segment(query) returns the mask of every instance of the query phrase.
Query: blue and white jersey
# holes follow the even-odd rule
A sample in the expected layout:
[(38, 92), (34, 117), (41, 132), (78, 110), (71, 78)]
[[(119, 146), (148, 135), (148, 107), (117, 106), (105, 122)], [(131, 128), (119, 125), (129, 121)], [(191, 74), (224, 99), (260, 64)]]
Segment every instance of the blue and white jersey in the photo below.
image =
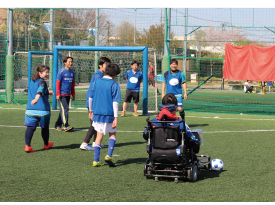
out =
[(92, 104), (93, 108), (93, 121), (99, 122), (112, 123), (114, 119), (114, 117), (113, 102), (117, 102), (121, 101), (121, 94), (119, 84), (112, 79), (106, 76), (104, 76), (104, 77), (95, 81), (94, 86), (92, 86), (92, 90), (90, 98), (93, 98)]
[(135, 92), (139, 92), (140, 88), (140, 84), (142, 80), (143, 82), (143, 75), (141, 71), (139, 69), (134, 75), (133, 69), (131, 69), (126, 72), (125, 78), (128, 79), (127, 84), (127, 89), (129, 89)]
[(97, 79), (102, 78), (104, 76), (102, 72), (98, 69), (97, 72), (95, 72), (90, 82), (90, 84), (87, 92), (86, 93), (86, 107), (89, 107), (88, 99), (89, 99), (90, 94), (92, 90), (92, 87)]
[(69, 95), (71, 94), (72, 82), (75, 81), (75, 74), (73, 70), (72, 69), (68, 70), (64, 67), (61, 69), (60, 69), (57, 75), (57, 80), (59, 80), (61, 85), (60, 88), (60, 94)]
[[(50, 109), (49, 97), (49, 93), (46, 81), (42, 79), (37, 79), (35, 82), (32, 80), (31, 79), (30, 86), (28, 89), (28, 101), (27, 105), (26, 112), (27, 115), (38, 116), (43, 116), (49, 113), (50, 113), (51, 107)], [(35, 105), (31, 105), (31, 101), (35, 98), (38, 93), (41, 96)]]
[(182, 86), (181, 84), (185, 82), (185, 76), (183, 72), (179, 70), (175, 71), (177, 72), (173, 72), (170, 70), (166, 72), (165, 73), (163, 78), (163, 82), (165, 82), (167, 86), (166, 92), (167, 94), (170, 93), (177, 95), (180, 94), (181, 96), (182, 92)]

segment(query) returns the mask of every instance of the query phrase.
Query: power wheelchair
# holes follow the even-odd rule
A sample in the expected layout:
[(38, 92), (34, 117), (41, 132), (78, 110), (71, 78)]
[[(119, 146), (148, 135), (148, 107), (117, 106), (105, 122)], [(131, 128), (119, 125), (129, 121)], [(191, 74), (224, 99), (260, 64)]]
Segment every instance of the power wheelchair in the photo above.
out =
[[(147, 153), (149, 154), (149, 158), (146, 160), (144, 168), (144, 175), (148, 179), (153, 179), (157, 182), (159, 178), (174, 178), (174, 182), (178, 183), (179, 179), (188, 180), (194, 183), (197, 179), (201, 169), (209, 170), (211, 167), (210, 155), (202, 155), (198, 154), (200, 146), (196, 146), (190, 141), (185, 140), (185, 122), (183, 121), (151, 121), (147, 118), (147, 136), (148, 137), (147, 144)], [(198, 132), (193, 132), (194, 136), (201, 141), (200, 137)], [(184, 128), (182, 131), (180, 128), (180, 123), (183, 123)], [(169, 123), (174, 123), (169, 126), (166, 125)]]

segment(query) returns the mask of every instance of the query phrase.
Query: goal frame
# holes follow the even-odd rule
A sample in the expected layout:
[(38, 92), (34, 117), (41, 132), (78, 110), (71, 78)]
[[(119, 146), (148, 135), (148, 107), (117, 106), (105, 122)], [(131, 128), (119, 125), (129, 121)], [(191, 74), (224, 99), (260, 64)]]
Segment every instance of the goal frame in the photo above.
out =
[(63, 50), (70, 51), (99, 51), (120, 52), (142, 52), (143, 54), (143, 105), (142, 114), (147, 116), (148, 112), (148, 80), (147, 76), (148, 72), (148, 47), (146, 46), (66, 46), (56, 45), (54, 46), (53, 57), (53, 88), (54, 94), (52, 97), (52, 110), (57, 110), (56, 90), (56, 81), (58, 69), (58, 55), (59, 51), (65, 51)]

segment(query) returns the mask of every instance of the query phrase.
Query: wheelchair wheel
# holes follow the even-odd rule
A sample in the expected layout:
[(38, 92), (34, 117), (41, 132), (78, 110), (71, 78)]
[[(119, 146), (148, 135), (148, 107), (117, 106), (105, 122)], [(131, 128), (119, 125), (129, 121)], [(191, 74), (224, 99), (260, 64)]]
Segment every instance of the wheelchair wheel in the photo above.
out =
[(145, 175), (147, 179), (154, 178), (151, 176), (147, 176), (150, 175), (151, 175), (151, 171), (148, 169), (150, 169), (149, 164), (149, 159), (147, 159), (145, 163), (144, 170), (144, 177)]
[(188, 175), (189, 181), (194, 182), (197, 180), (198, 174), (198, 167), (196, 163), (194, 161), (191, 167), (188, 171)]

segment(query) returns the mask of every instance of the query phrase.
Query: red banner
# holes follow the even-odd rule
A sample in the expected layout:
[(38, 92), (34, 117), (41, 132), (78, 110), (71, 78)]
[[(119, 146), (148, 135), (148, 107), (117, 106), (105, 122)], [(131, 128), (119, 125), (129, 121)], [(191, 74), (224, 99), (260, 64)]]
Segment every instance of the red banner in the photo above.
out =
[(275, 46), (265, 47), (261, 47), (253, 45), (242, 46), (240, 47), (231, 45), (226, 43), (225, 48), (225, 58), (224, 67), (223, 78), (233, 80), (241, 80), (264, 81), (275, 81)]

